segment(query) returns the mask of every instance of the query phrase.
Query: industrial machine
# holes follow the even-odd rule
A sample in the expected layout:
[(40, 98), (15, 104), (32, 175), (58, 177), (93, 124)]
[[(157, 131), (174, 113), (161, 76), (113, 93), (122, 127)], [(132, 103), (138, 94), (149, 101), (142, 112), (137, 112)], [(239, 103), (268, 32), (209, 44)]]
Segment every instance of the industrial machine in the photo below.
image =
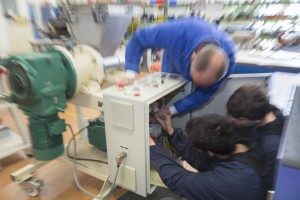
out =
[[(105, 81), (106, 87), (122, 78), (122, 73), (115, 72), (105, 76), (104, 70), (111, 67), (120, 67), (124, 62), (124, 55), (116, 57), (112, 56), (117, 48), (130, 20), (130, 15), (124, 16), (129, 12), (128, 7), (124, 7), (104, 5), (93, 5), (91, 15), (87, 15), (89, 6), (68, 7), (66, 12), (70, 18), (70, 23), (77, 39), (77, 43), (85, 42), (94, 46), (82, 45), (74, 46), (70, 52), (66, 48), (59, 46), (49, 48), (44, 52), (15, 55), (1, 60), (1, 64), (10, 71), (8, 80), (11, 91), (8, 101), (18, 104), (20, 109), (24, 111), (29, 117), (30, 125), (29, 127), (33, 145), (33, 154), (39, 160), (50, 160), (55, 158), (63, 153), (63, 145), (61, 133), (65, 130), (65, 125), (63, 120), (59, 119), (58, 112), (63, 112), (67, 105), (67, 100), (84, 94), (88, 96), (97, 95), (97, 102), (93, 106), (91, 102), (82, 102), (83, 106), (92, 107), (99, 107), (102, 101), (101, 88), (105, 77), (111, 80)], [(89, 20), (90, 24), (91, 32), (82, 32), (85, 20)], [(117, 30), (112, 31), (112, 27), (115, 27), (115, 21), (117, 21)], [(92, 39), (95, 42), (89, 42), (83, 38)], [(103, 59), (102, 55), (111, 56)], [(123, 11), (117, 14), (114, 11)], [(96, 17), (93, 21), (91, 17)], [(96, 18), (100, 15), (101, 19)]]
[[(150, 182), (150, 169), (149, 146), (150, 122), (151, 122), (149, 113), (155, 112), (160, 107), (166, 106), (162, 104), (157, 106), (161, 99), (184, 85), (185, 81), (181, 76), (173, 74), (154, 73), (138, 81), (134, 84), (125, 88), (111, 87), (104, 90), (103, 98), (105, 118), (105, 123), (108, 152), (108, 161), (109, 169), (114, 171), (116, 168), (114, 161), (116, 155), (121, 152), (126, 152), (127, 156), (120, 170), (122, 170), (122, 176), (120, 175), (117, 179), (117, 184), (122, 186), (143, 196), (146, 196), (152, 192), (155, 188)], [(114, 177), (110, 177), (112, 182)]]
[[(64, 121), (58, 118), (58, 112), (63, 111), (66, 107), (66, 100), (74, 95), (76, 84), (72, 78), (68, 80), (68, 73), (73, 77), (72, 72), (65, 68), (62, 59), (67, 59), (62, 57), (56, 52), (49, 52), (51, 51), (40, 54), (27, 54), (14, 56), (2, 61), (2, 65), (9, 69), (10, 73), (8, 79), (12, 94), (8, 99), (10, 102), (17, 103), (20, 109), (24, 111), (29, 118), (30, 123), (29, 128), (32, 140), (33, 152), (34, 156), (39, 160), (50, 160), (62, 154), (63, 150), (62, 133), (65, 129)], [(73, 68), (68, 68), (72, 70)]]
[(99, 198), (106, 194), (116, 184), (143, 196), (150, 194), (156, 187), (151, 185), (150, 172), (149, 149), (149, 134), (156, 131), (150, 128), (150, 120), (149, 113), (158, 109), (157, 102), (161, 102), (164, 97), (185, 85), (185, 81), (180, 75), (156, 73), (149, 75), (136, 81), (131, 85), (116, 85), (117, 82), (123, 78), (125, 72), (120, 70), (124, 62), (124, 53), (115, 53), (131, 19), (129, 6), (103, 5), (98, 4), (90, 6), (69, 6), (64, 9), (70, 27), (78, 45), (69, 50), (61, 46), (47, 47), (45, 51), (20, 54), (0, 59), (0, 64), (10, 70), (7, 80), (11, 94), (7, 96), (6, 100), (16, 104), (29, 118), (29, 127), (34, 157), (37, 161), (12, 174), (12, 179), (24, 186), (26, 190), (34, 188), (35, 192), (28, 195), (35, 196), (38, 192), (41, 183), (32, 179), (34, 171), (48, 162), (64, 154), (64, 147), (62, 134), (66, 129), (66, 124), (57, 114), (64, 111), (68, 102), (100, 111), (104, 111), (104, 119), (100, 121), (90, 121), (88, 129), (90, 143), (105, 151), (97, 154), (102, 154), (109, 164), (103, 164), (99, 167), (88, 167), (89, 171), (103, 169), (97, 177), (101, 177), (105, 182)]
[[(97, 53), (91, 47), (80, 45), (74, 47), (72, 56), (66, 49), (59, 47), (54, 47), (43, 53), (31, 53), (13, 56), (3, 60), (1, 64), (10, 70), (8, 80), (11, 90), (8, 100), (17, 104), (29, 118), (29, 126), (34, 157), (38, 160), (47, 161), (54, 159), (63, 154), (64, 149), (62, 135), (66, 128), (64, 121), (58, 117), (58, 112), (63, 112), (67, 105), (67, 100), (81, 95), (79, 91), (85, 91), (84, 95), (94, 99), (99, 103), (104, 103), (103, 107), (106, 133), (103, 137), (104, 123), (90, 122), (89, 135), (90, 143), (105, 143), (101, 146), (107, 146), (108, 169), (111, 175), (109, 180), (113, 182), (116, 169), (115, 158), (119, 153), (126, 152), (127, 157), (120, 170), (116, 183), (138, 194), (145, 196), (153, 191), (155, 187), (150, 185), (149, 139), (150, 132), (149, 128), (150, 120), (149, 113), (158, 110), (157, 101), (185, 84), (185, 80), (180, 75), (156, 73), (147, 76), (128, 86), (118, 86), (114, 85), (101, 90), (99, 87), (93, 95), (83, 89), (88, 89), (89, 84), (93, 86), (93, 79), (99, 83), (103, 82), (103, 66), (89, 58), (87, 53)], [(102, 135), (92, 136), (94, 131), (102, 131)], [(89, 108), (95, 107), (91, 101), (86, 103)], [(97, 104), (99, 110), (102, 109), (102, 104)], [(78, 66), (78, 62), (86, 64)], [(77, 57), (81, 59), (76, 61)]]
[(63, 112), (67, 105), (67, 101), (79, 93), (79, 92), (87, 94), (98, 91), (98, 95), (101, 95), (101, 84), (104, 79), (104, 70), (102, 62), (103, 59), (99, 53), (91, 47), (83, 45), (77, 45), (72, 50), (73, 55), (65, 48), (56, 46), (42, 53), (30, 53), (12, 56), (2, 60), (1, 64), (7, 68), (10, 72), (8, 78), (9, 85), (11, 90), (11, 94), (8, 99), (10, 102), (17, 103), (20, 109), (24, 111), (29, 118), (30, 123), (29, 127), (33, 145), (33, 154), (39, 160), (50, 160), (55, 158), (63, 153), (63, 145), (61, 132), (65, 131), (65, 124), (63, 120), (59, 119), (58, 112)]

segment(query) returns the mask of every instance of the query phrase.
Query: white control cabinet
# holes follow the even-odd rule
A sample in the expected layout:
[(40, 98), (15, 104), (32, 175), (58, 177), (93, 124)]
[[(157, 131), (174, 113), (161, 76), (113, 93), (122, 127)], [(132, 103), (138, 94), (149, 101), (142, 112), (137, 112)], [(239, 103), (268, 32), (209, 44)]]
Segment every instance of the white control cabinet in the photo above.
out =
[(117, 168), (115, 160), (115, 157), (122, 152), (126, 152), (127, 156), (121, 164), (116, 184), (145, 197), (152, 192), (155, 188), (150, 185), (150, 170), (149, 147), (149, 119), (150, 105), (160, 99), (183, 86), (186, 82), (181, 76), (173, 74), (158, 73), (154, 73), (138, 80), (133, 84), (122, 88), (115, 86), (105, 89), (103, 93), (103, 103), (107, 145), (108, 165), (111, 183), (113, 181)]

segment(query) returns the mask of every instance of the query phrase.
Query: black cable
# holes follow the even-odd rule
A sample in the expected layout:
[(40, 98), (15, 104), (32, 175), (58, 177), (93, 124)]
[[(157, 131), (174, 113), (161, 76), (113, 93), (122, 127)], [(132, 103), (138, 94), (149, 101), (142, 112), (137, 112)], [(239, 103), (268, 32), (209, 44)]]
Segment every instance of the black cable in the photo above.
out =
[[(74, 159), (74, 157), (70, 155), (69, 148), (73, 140), (75, 143), (75, 137), (81, 133), (81, 132), (87, 128), (88, 128), (88, 126), (84, 126), (86, 127), (81, 128), (78, 132), (71, 136), (73, 137), (69, 140), (69, 141), (67, 145), (66, 152), (68, 157), (72, 159)], [(85, 158), (76, 157), (76, 161), (77, 160), (85, 161), (96, 162), (104, 164), (108, 164), (108, 162), (100, 160)]]

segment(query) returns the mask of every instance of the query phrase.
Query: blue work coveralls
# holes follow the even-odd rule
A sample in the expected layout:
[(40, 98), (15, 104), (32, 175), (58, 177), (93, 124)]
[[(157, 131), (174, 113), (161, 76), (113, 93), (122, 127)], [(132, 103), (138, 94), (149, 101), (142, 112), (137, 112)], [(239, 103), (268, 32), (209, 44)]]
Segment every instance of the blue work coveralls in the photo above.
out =
[(189, 17), (168, 21), (167, 22), (141, 29), (135, 32), (127, 45), (125, 58), (126, 62), (125, 66), (126, 70), (131, 70), (139, 73), (140, 58), (145, 50), (151, 48), (158, 49), (164, 49), (164, 54), (162, 64), (162, 72), (174, 73), (182, 75), (187, 80), (191, 81), (190, 69), (191, 63), (191, 55), (201, 43), (212, 42), (222, 47), (229, 57), (229, 67), (226, 75), (220, 80), (214, 84), (208, 87), (198, 87), (189, 95), (175, 103), (174, 106), (179, 114), (191, 111), (201, 106), (211, 99), (227, 77), (234, 71), (235, 57), (234, 44), (226, 32), (219, 30), (216, 24), (211, 23), (197, 17)]

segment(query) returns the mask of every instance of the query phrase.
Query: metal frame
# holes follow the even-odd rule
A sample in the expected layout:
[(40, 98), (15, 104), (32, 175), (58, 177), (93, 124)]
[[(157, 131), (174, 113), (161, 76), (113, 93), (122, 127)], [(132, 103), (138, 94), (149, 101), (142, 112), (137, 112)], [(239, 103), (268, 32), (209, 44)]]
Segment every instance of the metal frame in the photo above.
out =
[[(13, 119), (14, 120), (18, 130), (18, 134), (11, 132), (10, 131), (10, 136), (0, 139), (0, 159), (4, 158), (21, 150), (29, 149), (31, 145), (29, 141), (27, 128), (23, 123), (19, 115), (17, 107), (13, 104), (8, 103), (4, 101), (0, 102), (0, 109), (8, 109)], [(3, 81), (1, 75), (0, 78), (0, 90), (1, 96), (3, 95), (5, 96), (4, 92), (6, 92), (6, 88), (4, 86)], [(2, 99), (3, 100), (5, 98), (0, 98), (0, 100)]]

